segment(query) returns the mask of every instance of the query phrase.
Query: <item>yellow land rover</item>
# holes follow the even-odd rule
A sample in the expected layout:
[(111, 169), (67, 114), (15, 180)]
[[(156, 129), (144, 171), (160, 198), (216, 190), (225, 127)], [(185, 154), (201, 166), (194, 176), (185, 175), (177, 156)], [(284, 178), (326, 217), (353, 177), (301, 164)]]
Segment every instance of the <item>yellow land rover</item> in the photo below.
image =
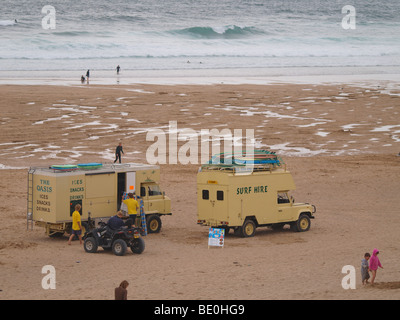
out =
[[(257, 150), (253, 159), (249, 160), (244, 157), (237, 157), (231, 164), (226, 164), (227, 155), (219, 155), (221, 162), (211, 161), (200, 168), (197, 177), (197, 190), (198, 224), (213, 227), (224, 228), (226, 233), (232, 228), (238, 236), (249, 237), (254, 236), (257, 227), (268, 226), (274, 228), (283, 228), (284, 225), (289, 224), (292, 230), (300, 232), (308, 231), (316, 210), (315, 206), (305, 203), (296, 203), (289, 193), (296, 188), (291, 174), (283, 163), (282, 159), (275, 154), (264, 150)], [(252, 166), (245, 166), (246, 161), (252, 161)]]

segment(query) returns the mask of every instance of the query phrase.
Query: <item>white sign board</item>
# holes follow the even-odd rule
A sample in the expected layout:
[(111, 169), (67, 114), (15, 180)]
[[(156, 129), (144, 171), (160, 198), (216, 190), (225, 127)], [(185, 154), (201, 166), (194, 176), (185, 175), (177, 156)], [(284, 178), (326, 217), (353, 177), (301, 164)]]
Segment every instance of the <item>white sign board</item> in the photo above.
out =
[(208, 244), (209, 248), (211, 246), (223, 247), (224, 243), (224, 240), (225, 230), (221, 228), (210, 228), (209, 231)]

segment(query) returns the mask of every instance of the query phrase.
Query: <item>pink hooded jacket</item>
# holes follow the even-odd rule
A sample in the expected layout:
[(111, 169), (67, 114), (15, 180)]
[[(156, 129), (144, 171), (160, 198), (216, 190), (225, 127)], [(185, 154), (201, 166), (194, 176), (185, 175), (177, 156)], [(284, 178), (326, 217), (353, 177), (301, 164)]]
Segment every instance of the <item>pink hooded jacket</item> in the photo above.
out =
[(382, 266), (378, 257), (377, 254), (379, 251), (378, 249), (374, 249), (373, 252), (373, 253), (369, 261), (369, 266), (370, 270), (376, 270), (379, 268), (377, 267), (382, 267)]

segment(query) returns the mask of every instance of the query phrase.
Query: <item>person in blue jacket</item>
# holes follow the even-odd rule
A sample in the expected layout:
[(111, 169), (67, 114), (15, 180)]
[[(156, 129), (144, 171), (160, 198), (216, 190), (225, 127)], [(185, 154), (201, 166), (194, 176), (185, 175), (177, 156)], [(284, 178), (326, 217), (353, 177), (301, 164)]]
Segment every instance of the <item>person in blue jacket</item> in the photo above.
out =
[(118, 211), (116, 215), (110, 218), (107, 224), (109, 228), (113, 230), (117, 230), (122, 227), (125, 226), (131, 227), (132, 225), (132, 219), (127, 219), (124, 223), (123, 217), (123, 213), (120, 211)]

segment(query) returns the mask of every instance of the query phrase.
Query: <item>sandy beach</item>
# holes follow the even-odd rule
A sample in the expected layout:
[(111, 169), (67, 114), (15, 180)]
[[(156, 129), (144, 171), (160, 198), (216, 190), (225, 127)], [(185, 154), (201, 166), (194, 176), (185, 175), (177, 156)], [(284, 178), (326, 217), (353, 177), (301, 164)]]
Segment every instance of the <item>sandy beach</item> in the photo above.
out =
[[(0, 186), (0, 269), (0, 299), (114, 299), (114, 289), (123, 280), (129, 280), (128, 299), (191, 300), (332, 299), (400, 299), (399, 239), (398, 226), (400, 222), (398, 206), (400, 167), (400, 91), (387, 83), (365, 86), (344, 83), (324, 84), (247, 84), (171, 85), (155, 84), (105, 85), (94, 82), (88, 85), (1, 85)], [(278, 232), (268, 228), (258, 228), (254, 238), (239, 238), (231, 233), (226, 237), (224, 248), (207, 248), (208, 228), (196, 225), (196, 175), (199, 164), (161, 164), (161, 187), (172, 200), (172, 216), (162, 217), (163, 228), (160, 233), (145, 236), (146, 250), (140, 255), (128, 254), (122, 258), (101, 250), (96, 254), (87, 254), (77, 240), (68, 247), (66, 234), (63, 238), (48, 238), (39, 226), (27, 231), (26, 224), (27, 169), (31, 166), (88, 162), (113, 162), (115, 148), (120, 140), (124, 147), (123, 162), (146, 162), (146, 151), (153, 142), (145, 140), (148, 130), (153, 128), (168, 131), (170, 121), (176, 121), (179, 129), (189, 128), (198, 132), (202, 129), (253, 129), (257, 147), (275, 151), (282, 156), (293, 175), (297, 189), (293, 194), (296, 201), (313, 203), (317, 210), (309, 232), (295, 233), (286, 228)], [(374, 287), (361, 285), (361, 258), (378, 247), (384, 269), (379, 269)], [(57, 290), (44, 290), (41, 286), (43, 265), (53, 265), (56, 270)], [(355, 291), (342, 289), (342, 268), (347, 265), (355, 266), (357, 279)]]

